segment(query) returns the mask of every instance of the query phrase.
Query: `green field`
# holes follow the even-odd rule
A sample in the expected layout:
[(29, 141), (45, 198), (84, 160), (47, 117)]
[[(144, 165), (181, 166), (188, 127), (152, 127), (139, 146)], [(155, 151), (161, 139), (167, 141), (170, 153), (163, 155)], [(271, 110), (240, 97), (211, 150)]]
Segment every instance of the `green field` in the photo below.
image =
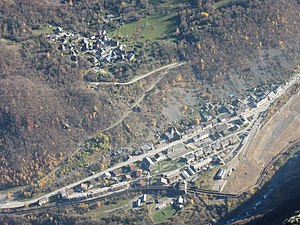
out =
[(170, 218), (176, 214), (176, 208), (175, 210), (172, 206), (168, 206), (170, 207), (167, 207), (159, 211), (154, 213), (152, 217), (152, 220), (154, 224), (156, 224), (160, 223), (165, 222)]
[(175, 170), (178, 168), (182, 167), (185, 163), (183, 162), (179, 162), (179, 160), (172, 161), (168, 160), (164, 160), (162, 161), (161, 161), (156, 164), (156, 169), (151, 173), (154, 174), (159, 174), (170, 171)]
[(90, 216), (94, 218), (102, 218), (106, 215), (110, 213), (114, 210), (123, 207), (129, 207), (129, 203), (130, 201), (129, 199), (125, 199), (123, 200), (119, 200), (117, 203), (117, 204), (104, 205), (100, 207), (93, 210), (88, 211), (85, 215), (88, 216)]
[(118, 29), (107, 33), (111, 37), (118, 37), (128, 42), (132, 42), (139, 41), (143, 42), (147, 40), (152, 41), (167, 37), (171, 34), (175, 32), (178, 24), (179, 23), (177, 13), (173, 13), (165, 16), (158, 14), (153, 16), (149, 16), (140, 20), (136, 22), (129, 23), (122, 26)]

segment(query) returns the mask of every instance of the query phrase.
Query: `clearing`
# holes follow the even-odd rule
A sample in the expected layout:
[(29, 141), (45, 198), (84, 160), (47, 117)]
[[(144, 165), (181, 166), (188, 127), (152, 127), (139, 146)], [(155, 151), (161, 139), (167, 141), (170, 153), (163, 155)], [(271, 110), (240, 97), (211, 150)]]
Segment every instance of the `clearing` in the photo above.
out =
[(176, 209), (175, 209), (171, 206), (169, 206), (153, 214), (152, 219), (154, 224), (162, 223), (167, 221), (169, 218), (173, 217), (176, 213)]
[(176, 28), (179, 23), (177, 14), (176, 12), (168, 15), (163, 15), (160, 13), (153, 16), (149, 16), (136, 22), (129, 23), (122, 26), (117, 30), (113, 31), (108, 34), (110, 36), (114, 36), (124, 38), (128, 41), (134, 41), (134, 42), (138, 41), (143, 42), (147, 40), (154, 41), (165, 37), (174, 32), (175, 32)]
[(239, 193), (245, 190), (249, 187), (255, 184), (255, 183), (263, 169), (272, 159), (279, 152), (292, 141), (298, 139), (300, 136), (300, 97), (299, 93), (292, 97), (292, 99), (283, 107), (277, 113), (268, 123), (268, 124), (258, 131), (256, 138), (248, 150), (246, 156), (241, 158), (241, 161), (237, 162), (236, 169), (228, 179), (228, 181), (224, 189), (225, 192), (234, 193)]

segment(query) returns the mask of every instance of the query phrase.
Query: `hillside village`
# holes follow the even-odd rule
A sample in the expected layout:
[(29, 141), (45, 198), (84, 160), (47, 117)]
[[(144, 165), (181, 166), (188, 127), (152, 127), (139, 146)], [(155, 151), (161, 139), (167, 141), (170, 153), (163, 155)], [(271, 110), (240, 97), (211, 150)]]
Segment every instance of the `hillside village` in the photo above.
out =
[(97, 35), (94, 35), (89, 37), (85, 37), (73, 31), (64, 31), (61, 27), (57, 27), (54, 32), (54, 34), (48, 35), (48, 38), (58, 45), (58, 50), (65, 52), (70, 55), (71, 60), (75, 62), (85, 59), (91, 64), (91, 67), (99, 67), (101, 68), (105, 65), (114, 63), (119, 62), (124, 62), (131, 61), (135, 60), (135, 55), (133, 51), (127, 49), (125, 45), (120, 44), (119, 42), (115, 41), (108, 37), (105, 29), (98, 31)]
[[(143, 155), (165, 147), (164, 151), (154, 153), (135, 162), (122, 167), (107, 171), (93, 181), (85, 182), (71, 189), (66, 189), (60, 193), (61, 199), (69, 201), (80, 200), (112, 195), (130, 189), (156, 187), (161, 188), (166, 187), (174, 187), (183, 182), (195, 185), (200, 178), (200, 174), (211, 171), (217, 171), (211, 177), (209, 181), (212, 191), (222, 192), (224, 186), (227, 178), (235, 168), (229, 167), (228, 163), (239, 154), (248, 138), (249, 132), (259, 117), (264, 118), (265, 112), (261, 111), (258, 116), (254, 116), (256, 110), (273, 101), (281, 92), (298, 79), (298, 77), (296, 77), (285, 85), (273, 85), (270, 91), (262, 89), (254, 89), (252, 94), (243, 99), (235, 99), (229, 104), (214, 104), (209, 102), (201, 107), (199, 114), (201, 117), (201, 123), (197, 125), (191, 125), (189, 129), (184, 130), (180, 130), (174, 126), (169, 127), (165, 132), (157, 136), (157, 141), (154, 143), (146, 143), (129, 155), (129, 157), (124, 157), (124, 151), (113, 151), (110, 155), (104, 156), (116, 162), (122, 158), (125, 162), (134, 157), (138, 157)], [(184, 199), (181, 195), (184, 194), (184, 189), (173, 202), (157, 203), (157, 211), (172, 204), (174, 204), (181, 208), (183, 203)], [(133, 208), (143, 206), (147, 197), (143, 196), (135, 201), (132, 206)], [(41, 205), (47, 203), (50, 199), (41, 199), (39, 203)]]

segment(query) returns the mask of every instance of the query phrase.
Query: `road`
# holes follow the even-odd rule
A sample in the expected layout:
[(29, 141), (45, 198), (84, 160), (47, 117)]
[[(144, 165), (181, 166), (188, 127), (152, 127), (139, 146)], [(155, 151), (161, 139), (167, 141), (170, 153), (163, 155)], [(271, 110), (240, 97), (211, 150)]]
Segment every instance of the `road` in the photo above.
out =
[[(144, 99), (148, 94), (160, 81), (169, 71), (170, 70), (179, 66), (183, 65), (183, 63), (179, 63), (175, 65), (171, 67), (170, 67), (154, 82), (144, 93), (131, 107), (130, 110), (129, 110), (120, 118), (116, 122), (112, 124), (108, 127), (102, 130), (102, 132), (108, 131), (109, 130), (115, 127), (124, 121), (125, 118), (129, 116), (133, 111), (132, 111), (134, 107), (138, 106)], [(142, 79), (141, 77), (138, 79)], [(133, 83), (133, 81), (130, 82)], [(144, 75), (143, 78), (145, 77)], [(128, 82), (127, 84), (129, 84)]]
[(146, 157), (149, 157), (172, 147), (176, 145), (186, 141), (196, 136), (202, 132), (204, 131), (201, 129), (191, 134), (183, 136), (181, 139), (167, 144), (163, 144), (157, 148), (153, 150), (151, 150), (143, 154), (138, 156), (134, 156), (124, 162), (121, 162), (110, 168), (100, 172), (81, 180), (68, 185), (64, 187), (47, 194), (42, 196), (38, 198), (32, 199), (25, 202), (11, 202), (4, 204), (0, 204), (0, 209), (3, 208), (15, 208), (22, 207), (26, 204), (31, 204), (36, 202), (43, 198), (48, 198), (52, 196), (56, 195), (61, 191), (65, 189), (70, 189), (84, 182), (86, 182), (96, 178), (102, 175), (103, 173), (111, 171), (133, 163), (141, 160)]
[[(123, 83), (113, 82), (90, 82), (89, 84), (99, 85), (100, 84), (104, 84), (123, 85), (127, 85), (132, 84), (140, 80), (160, 71), (166, 69), (166, 71), (159, 77), (157, 81), (152, 84), (144, 93), (131, 107), (128, 111), (124, 114), (115, 122), (104, 129), (101, 131), (103, 132), (107, 131), (117, 126), (123, 122), (129, 115), (131, 112), (132, 114), (132, 109), (140, 104), (151, 90), (156, 86), (159, 82), (167, 73), (170, 70), (186, 64), (186, 62), (177, 62), (159, 68), (141, 76), (137, 77), (132, 80), (128, 82)], [(43, 180), (46, 179), (57, 172), (66, 162), (64, 162), (51, 171), (50, 173), (43, 178)], [(81, 149), (82, 148), (78, 148), (75, 152), (73, 152), (71, 156), (68, 156), (71, 158), (75, 156)]]
[[(15, 208), (22, 207), (26, 204), (31, 204), (36, 202), (43, 198), (47, 197), (48, 198), (52, 196), (56, 195), (61, 191), (65, 189), (69, 189), (74, 187), (84, 182), (86, 182), (96, 178), (100, 176), (105, 172), (110, 172), (108, 171), (114, 170), (141, 160), (146, 157), (148, 157), (160, 152), (161, 152), (174, 146), (178, 144), (186, 141), (196, 136), (202, 132), (204, 130), (200, 129), (195, 132), (191, 134), (183, 136), (182, 139), (175, 141), (171, 143), (158, 146), (159, 147), (155, 149), (147, 152), (141, 155), (132, 157), (128, 160), (124, 162), (121, 162), (110, 168), (81, 180), (68, 185), (64, 187), (47, 194), (38, 198), (32, 199), (25, 202), (10, 202), (2, 204), (0, 204), (0, 209)], [(254, 115), (264, 111), (267, 110), (271, 103), (275, 101), (275, 99), (279, 97), (291, 86), (296, 82), (299, 80), (300, 74), (299, 74), (291, 81), (267, 103), (262, 105), (261, 107), (251, 110), (253, 116)], [(178, 63), (177, 66), (179, 65)]]
[(88, 82), (88, 84), (93, 85), (129, 85), (134, 83), (149, 76), (158, 72), (165, 69), (170, 69), (175, 68), (182, 65), (186, 64), (186, 62), (175, 62), (159, 68), (152, 71), (146, 74), (136, 77), (131, 80), (127, 82)]

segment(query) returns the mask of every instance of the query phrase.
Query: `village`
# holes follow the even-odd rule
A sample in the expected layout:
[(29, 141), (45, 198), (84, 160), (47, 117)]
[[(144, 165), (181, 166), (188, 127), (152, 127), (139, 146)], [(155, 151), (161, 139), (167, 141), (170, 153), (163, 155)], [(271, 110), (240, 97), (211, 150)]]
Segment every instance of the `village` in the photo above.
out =
[(135, 60), (135, 55), (133, 50), (128, 50), (125, 45), (120, 44), (119, 42), (115, 41), (108, 37), (105, 29), (98, 31), (98, 33), (89, 37), (85, 37), (73, 31), (64, 31), (61, 27), (57, 27), (53, 34), (46, 36), (51, 40), (58, 45), (58, 50), (67, 53), (72, 61), (76, 63), (81, 59), (84, 58), (89, 62), (92, 68), (101, 68), (106, 65), (121, 61), (125, 62)]
[[(235, 168), (230, 166), (230, 162), (242, 152), (250, 136), (250, 132), (254, 132), (260, 128), (266, 111), (272, 102), (278, 97), (295, 82), (299, 79), (299, 76), (293, 78), (284, 85), (273, 85), (270, 91), (262, 89), (253, 89), (253, 93), (244, 99), (235, 99), (229, 104), (216, 105), (212, 103), (208, 103), (202, 106), (199, 113), (202, 122), (198, 125), (191, 125), (190, 129), (184, 130), (180, 130), (174, 126), (170, 126), (165, 132), (157, 136), (157, 141), (153, 143), (149, 142), (141, 146), (135, 151), (136, 155), (129, 155), (128, 159), (122, 162), (122, 167), (115, 166), (113, 169), (104, 171), (98, 174), (94, 174), (89, 181), (80, 183), (72, 188), (66, 188), (59, 192), (61, 201), (80, 201), (88, 199), (103, 198), (129, 191), (142, 190), (166, 190), (171, 189), (177, 193), (170, 199), (161, 202), (158, 198), (150, 203), (146, 200), (154, 197), (145, 193), (132, 202), (132, 208), (136, 208), (143, 207), (144, 204), (155, 204), (155, 210), (160, 210), (171, 205), (181, 208), (185, 200), (185, 196), (188, 186), (196, 188), (200, 191), (202, 190), (208, 193), (221, 193), (226, 183), (228, 177)], [(211, 189), (209, 190), (195, 184), (198, 179), (202, 179), (202, 174), (209, 171), (214, 171), (209, 179)], [(43, 205), (49, 202), (49, 198), (43, 198), (39, 200), (39, 205)], [(121, 152), (112, 152), (110, 157), (122, 156)]]

